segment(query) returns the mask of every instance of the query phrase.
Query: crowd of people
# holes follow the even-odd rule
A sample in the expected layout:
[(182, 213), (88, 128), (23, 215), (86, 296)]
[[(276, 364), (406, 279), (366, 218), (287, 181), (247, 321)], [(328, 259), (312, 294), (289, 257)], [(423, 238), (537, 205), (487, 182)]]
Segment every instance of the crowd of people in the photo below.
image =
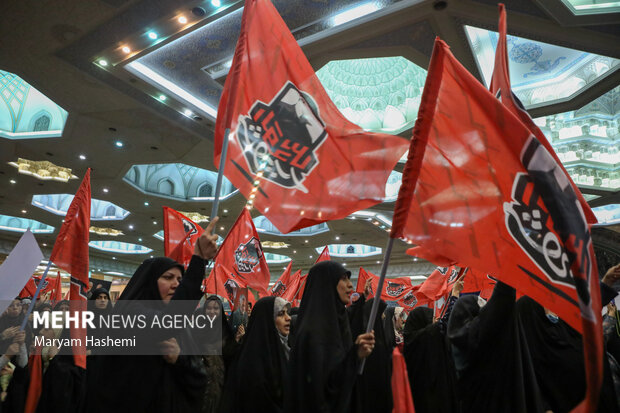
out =
[[(108, 314), (132, 303), (150, 303), (142, 310), (152, 314), (164, 313), (172, 300), (196, 302), (193, 311), (219, 321), (217, 334), (162, 329), (157, 337), (158, 355), (89, 355), (86, 370), (77, 367), (71, 354), (64, 354), (52, 346), (41, 349), (40, 364), (32, 357), (33, 348), (26, 348), (33, 336), (60, 337), (68, 334), (67, 329), (34, 329), (31, 322), (20, 328), (31, 301), (15, 299), (0, 318), (1, 413), (14, 412), (232, 412), (393, 412), (394, 394), (391, 383), (394, 349), (403, 353), (416, 413), (469, 412), (568, 412), (584, 398), (586, 388), (581, 336), (553, 313), (526, 296), (518, 298), (515, 289), (499, 281), (487, 303), (475, 294), (462, 294), (463, 278), (455, 283), (443, 314), (436, 318), (431, 308), (419, 307), (408, 312), (381, 301), (372, 333), (365, 333), (373, 302), (369, 285), (354, 302), (350, 271), (335, 261), (318, 262), (310, 270), (300, 307), (294, 308), (281, 297), (270, 296), (259, 299), (247, 314), (226, 314), (223, 301), (217, 295), (204, 295), (201, 289), (207, 263), (217, 252), (214, 236), (205, 234), (199, 240), (188, 268), (166, 257), (154, 258), (142, 262), (114, 306), (106, 289), (91, 290), (87, 308), (97, 314)], [(620, 279), (620, 264), (607, 271), (601, 282), (602, 303), (610, 303), (604, 321), (606, 352), (603, 381), (598, 412), (620, 412), (620, 326), (613, 300), (617, 292), (610, 286)], [(30, 381), (42, 380), (38, 406), (30, 406)], [(61, 301), (52, 306), (40, 300), (36, 311), (68, 311), (68, 302)], [(359, 375), (359, 366), (364, 359), (365, 367)], [(192, 353), (180, 351), (194, 345)]]

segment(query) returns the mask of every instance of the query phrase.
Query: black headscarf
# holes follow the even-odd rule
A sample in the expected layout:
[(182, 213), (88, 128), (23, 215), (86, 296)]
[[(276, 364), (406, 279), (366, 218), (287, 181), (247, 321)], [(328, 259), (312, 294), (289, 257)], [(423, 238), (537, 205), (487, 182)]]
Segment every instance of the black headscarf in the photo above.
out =
[(384, 312), (385, 317), (383, 320), (383, 329), (385, 333), (385, 341), (388, 347), (391, 352), (396, 345), (396, 339), (394, 325), (394, 321), (395, 311), (396, 307), (390, 305)]
[[(5, 329), (17, 326), (18, 328), (21, 324), (24, 318), (24, 314), (22, 312), (21, 300), (16, 299), (11, 301), (11, 303), (16, 300), (19, 301), (20, 308), (19, 315), (15, 316), (10, 315), (6, 312), (8, 309), (0, 316), (0, 333), (2, 333)], [(0, 341), (0, 354), (3, 354), (13, 341), (13, 337), (9, 339), (3, 340)]]
[(118, 300), (161, 300), (157, 282), (158, 278), (165, 272), (174, 267), (179, 268), (182, 275), (184, 272), (184, 266), (169, 257), (156, 257), (144, 261), (137, 269), (122, 293)]
[(218, 355), (231, 356), (227, 350), (232, 344), (236, 348), (235, 335), (225, 314), (223, 304), (220, 298), (215, 295), (211, 295), (206, 298), (204, 303), (196, 310), (195, 314), (206, 314), (207, 303), (214, 302), (219, 306), (219, 316), (213, 324), (215, 332), (204, 330), (199, 330), (194, 332), (194, 338), (202, 355)]
[(456, 395), (456, 373), (447, 339), (437, 324), (433, 324), (433, 310), (425, 307), (418, 307), (410, 312), (403, 330), (404, 342), (403, 354), (405, 358), (416, 413), (445, 413), (458, 412), (458, 401)]
[[(104, 288), (100, 288), (93, 290), (91, 295), (88, 301), (88, 310), (93, 312), (97, 315), (105, 315), (111, 313), (113, 307), (108, 290)], [(95, 303), (97, 298), (101, 294), (105, 294), (108, 300), (107, 303), (106, 308), (102, 309), (98, 308)]]
[[(358, 412), (379, 413), (391, 413), (393, 408), (393, 402), (391, 382), (392, 370), (391, 352), (393, 348), (388, 348), (385, 337), (382, 320), (382, 314), (388, 305), (381, 299), (373, 328), (375, 336), (375, 346), (372, 352), (366, 359), (364, 370), (362, 375), (358, 377), (356, 384), (357, 401), (359, 401)], [(351, 328), (354, 336), (365, 333), (374, 300), (374, 297), (364, 302), (362, 307), (363, 313), (361, 319), (353, 318)]]
[(224, 402), (221, 411), (225, 413), (254, 411), (259, 412), (283, 412), (284, 379), (286, 368), (286, 360), (282, 343), (278, 334), (274, 318), (274, 308), (275, 296), (263, 298), (257, 301), (252, 311), (242, 345), (237, 357), (227, 373), (227, 379), (223, 398)]
[[(560, 319), (555, 319), (553, 323), (547, 316), (543, 307), (531, 298), (524, 296), (517, 301), (517, 309), (519, 317), (529, 346), (536, 375), (546, 407), (556, 413), (568, 412), (584, 399), (586, 387), (582, 338), (580, 334)], [(606, 358), (604, 358), (604, 377), (598, 409), (599, 412), (618, 412), (618, 406)]]
[(516, 290), (499, 281), (495, 286), (492, 296), (484, 307), (480, 308), (477, 296), (470, 295), (459, 298), (455, 305), (449, 321), (447, 334), (450, 341), (458, 378), (457, 389), (462, 411), (531, 413), (544, 411), (527, 345), (519, 328), (515, 310)]
[(290, 389), (285, 394), (285, 410), (292, 413), (317, 412), (341, 413), (349, 411), (351, 396), (356, 374), (357, 356), (353, 343), (345, 306), (340, 299), (337, 292), (337, 285), (341, 278), (350, 277), (350, 273), (341, 264), (331, 261), (323, 261), (315, 265), (310, 269), (297, 320), (295, 341), (292, 345), (290, 360), (289, 377)]

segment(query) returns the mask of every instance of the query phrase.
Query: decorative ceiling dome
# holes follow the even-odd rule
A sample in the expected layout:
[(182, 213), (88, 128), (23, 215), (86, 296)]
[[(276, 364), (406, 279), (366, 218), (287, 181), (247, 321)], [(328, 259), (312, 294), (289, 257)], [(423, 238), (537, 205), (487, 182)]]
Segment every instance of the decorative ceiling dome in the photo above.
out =
[(28, 229), (30, 229), (32, 233), (36, 234), (39, 233), (44, 233), (49, 234), (54, 232), (54, 227), (40, 222), (35, 220), (25, 218), (9, 216), (5, 215), (0, 215), (0, 230), (15, 232), (24, 232)]
[(12, 73), (0, 70), (0, 121), (0, 137), (11, 139), (47, 138), (61, 136), (69, 112), (67, 112), (20, 77)]
[(375, 58), (331, 61), (316, 73), (332, 100), (347, 119), (367, 130), (397, 134), (412, 127), (416, 119), (427, 71), (402, 57)]

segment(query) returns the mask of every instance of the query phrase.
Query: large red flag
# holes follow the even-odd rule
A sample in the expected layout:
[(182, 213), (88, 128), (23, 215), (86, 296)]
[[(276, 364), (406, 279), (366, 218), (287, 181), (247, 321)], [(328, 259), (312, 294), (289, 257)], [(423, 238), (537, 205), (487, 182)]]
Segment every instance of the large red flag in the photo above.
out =
[[(53, 263), (70, 274), (70, 300), (71, 312), (78, 311), (84, 311), (86, 307), (88, 285), (89, 249), (88, 251), (91, 201), (90, 169), (88, 169), (78, 190), (71, 203), (57, 237), (50, 258)], [(79, 367), (86, 368), (86, 330), (82, 328), (75, 328), (71, 326), (71, 338), (82, 344), (81, 346), (73, 346), (74, 362)]]
[(286, 268), (282, 275), (272, 287), (271, 290), (271, 295), (281, 297), (290, 302), (295, 299), (296, 294), (299, 288), (301, 279), (301, 270), (296, 271), (294, 274), (291, 274), (292, 264), (292, 260)]
[[(400, 277), (398, 278), (386, 278), (380, 295), (382, 300), (387, 301), (393, 301), (397, 302), (399, 306), (403, 307), (408, 311), (419, 306), (428, 304), (430, 300), (422, 294), (419, 294), (418, 287), (411, 284), (410, 278), (406, 277)], [(371, 278), (371, 292), (368, 298), (375, 297), (378, 286), (379, 277), (372, 273), (367, 271), (360, 267), (356, 288), (356, 292), (363, 294), (367, 280)]]
[(250, 287), (258, 291), (261, 296), (268, 295), (267, 290), (270, 278), (270, 272), (263, 251), (260, 240), (249, 211), (244, 207), (241, 213), (231, 229), (220, 247), (215, 259), (215, 264), (220, 264), (233, 271), (236, 277), (240, 279), (244, 286)]
[[(307, 279), (307, 274), (306, 274), (300, 277), (300, 286), (295, 298), (301, 300), (304, 292)], [(329, 254), (329, 250), (328, 246), (325, 246), (324, 248), (317, 259), (314, 264), (316, 264), (322, 261), (332, 260)]]
[(43, 371), (41, 355), (41, 346), (37, 346), (33, 352), (29, 357), (28, 361), (29, 375), (29, 381), (26, 400), (25, 401), (24, 413), (35, 413), (37, 408), (42, 391), (42, 381)]
[(404, 357), (397, 346), (393, 349), (392, 360), (392, 372), (391, 385), (393, 397), (393, 408), (392, 413), (415, 413), (415, 411), (406, 364)]
[(600, 293), (592, 241), (584, 215), (572, 186), (555, 160), (523, 123), (475, 79), (453, 56), (444, 42), (437, 39), (433, 54), (395, 211), (391, 236), (409, 240), (431, 255), (437, 251), (453, 262), (493, 276), (515, 287), (554, 312), (583, 334), (588, 386), (585, 408), (592, 411), (595, 406), (602, 376), (602, 345)]
[(500, 16), (499, 23), (499, 36), (496, 50), (494, 70), (491, 82), (490, 90), (495, 96), (500, 98), (502, 103), (515, 115), (521, 120), (521, 121), (545, 148), (552, 157), (559, 168), (558, 173), (562, 172), (565, 175), (563, 179), (568, 181), (572, 187), (575, 194), (578, 198), (579, 204), (589, 224), (593, 224), (597, 223), (597, 219), (591, 209), (581, 192), (574, 183), (549, 142), (543, 133), (534, 122), (517, 98), (512, 92), (509, 72), (506, 31), (507, 32), (506, 14), (504, 4), (499, 3)]
[(171, 208), (163, 206), (164, 226), (164, 252), (167, 257), (171, 258), (185, 266), (189, 265), (194, 249), (195, 242), (201, 235), (205, 231), (202, 227), (184, 215)]
[[(385, 186), (390, 173), (407, 148), (407, 141), (397, 136), (367, 132), (347, 120), (332, 102), (287, 26), (269, 0), (246, 0), (244, 8), (240, 34), (231, 69), (227, 78), (219, 105), (215, 136), (215, 165), (219, 164), (223, 140), (228, 139), (229, 146), (225, 171), (226, 176), (283, 234), (326, 221), (343, 218), (354, 212), (381, 203), (385, 195)], [(226, 129), (230, 129), (230, 134), (224, 137)]]

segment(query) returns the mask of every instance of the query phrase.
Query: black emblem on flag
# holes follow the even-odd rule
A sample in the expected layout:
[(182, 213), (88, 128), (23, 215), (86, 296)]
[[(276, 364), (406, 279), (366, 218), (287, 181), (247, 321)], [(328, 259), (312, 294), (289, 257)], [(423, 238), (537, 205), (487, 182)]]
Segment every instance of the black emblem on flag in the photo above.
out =
[(386, 290), (386, 294), (391, 297), (396, 297), (402, 294), (405, 288), (405, 286), (401, 284), (387, 281)]
[(263, 255), (259, 240), (253, 237), (246, 243), (238, 246), (235, 252), (235, 260), (239, 273), (250, 273), (258, 264)]
[(589, 250), (591, 239), (579, 201), (567, 177), (551, 156), (532, 135), (526, 143), (521, 154), (521, 161), (529, 173), (518, 173), (513, 183), (512, 194), (513, 201), (504, 203), (505, 224), (512, 237), (547, 277), (551, 282), (568, 286), (576, 287), (581, 303), (582, 312), (590, 304), (589, 280), (579, 278), (575, 279), (570, 275), (570, 269), (577, 256), (564, 246), (569, 245), (581, 256), (582, 267), (579, 271), (590, 278), (592, 265)]
[(316, 103), (310, 95), (301, 91), (289, 80), (267, 105), (259, 100), (254, 103), (247, 116), (240, 115), (235, 135), (251, 173), (255, 174), (262, 169), (264, 178), (285, 188), (295, 188), (305, 192), (309, 192), (303, 185), (303, 181), (319, 162), (315, 152), (325, 140), (327, 136), (324, 123), (320, 117)]
[(407, 293), (403, 299), (403, 302), (406, 306), (411, 307), (415, 306), (417, 303), (417, 299), (411, 290), (409, 293)]
[(198, 228), (197, 230), (196, 224), (186, 219), (182, 218), (182, 221), (185, 233), (185, 241), (187, 241), (191, 246), (191, 238), (193, 235), (198, 233)]
[(273, 286), (272, 291), (272, 295), (275, 296), (282, 296), (286, 289), (286, 285), (280, 281), (276, 281), (278, 282)]
[(436, 268), (442, 275), (446, 275), (448, 271), (449, 267), (438, 267)]
[(236, 297), (237, 291), (239, 287), (238, 283), (232, 279), (228, 279), (224, 284), (224, 286), (230, 302), (233, 303)]
[(448, 284), (455, 282), (458, 276), (458, 272), (456, 269), (452, 269), (452, 270), (450, 273), (448, 280)]
[[(48, 279), (44, 279), (41, 288), (41, 290), (45, 290), (48, 287), (49, 283), (47, 280)], [(37, 287), (41, 283), (41, 279), (36, 279), (35, 277), (35, 283)]]

